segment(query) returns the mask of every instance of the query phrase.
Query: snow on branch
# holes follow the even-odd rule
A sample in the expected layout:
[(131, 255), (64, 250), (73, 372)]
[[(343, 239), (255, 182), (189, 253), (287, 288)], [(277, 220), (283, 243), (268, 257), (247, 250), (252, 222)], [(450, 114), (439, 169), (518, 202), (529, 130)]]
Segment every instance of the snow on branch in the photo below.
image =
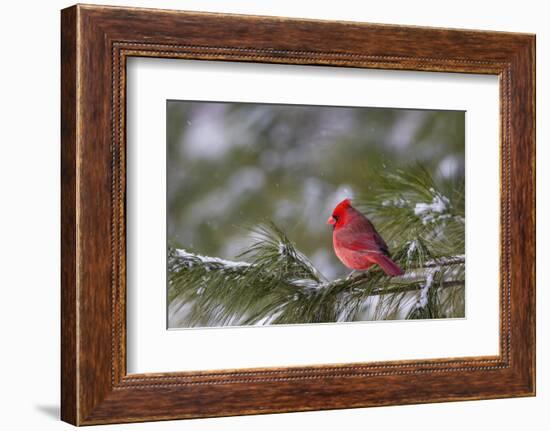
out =
[[(434, 272), (441, 271), (442, 267), (457, 265), (462, 265), (466, 262), (464, 255), (444, 257), (427, 261), (422, 266), (410, 268), (404, 275), (392, 278), (392, 283), (397, 285), (390, 289), (375, 288), (368, 294), (372, 296), (393, 293), (420, 290), (427, 285), (432, 286)], [(259, 268), (257, 264), (241, 261), (234, 261), (192, 253), (182, 249), (173, 249), (168, 264), (175, 270), (190, 270), (198, 266), (206, 272), (216, 271), (228, 273), (236, 273), (245, 274), (247, 271), (251, 273)], [(288, 278), (288, 284), (297, 288), (314, 289), (355, 288), (360, 286), (372, 277), (372, 271), (367, 271), (331, 281), (321, 281), (317, 279), (305, 278)], [(455, 280), (451, 282), (440, 283), (440, 287), (453, 287), (463, 284), (464, 280)], [(422, 283), (419, 279), (426, 278), (426, 283)], [(315, 268), (311, 267), (312, 272), (317, 272)], [(300, 257), (305, 258), (300, 252)], [(312, 264), (307, 261), (308, 266)], [(410, 282), (413, 284), (403, 284)]]

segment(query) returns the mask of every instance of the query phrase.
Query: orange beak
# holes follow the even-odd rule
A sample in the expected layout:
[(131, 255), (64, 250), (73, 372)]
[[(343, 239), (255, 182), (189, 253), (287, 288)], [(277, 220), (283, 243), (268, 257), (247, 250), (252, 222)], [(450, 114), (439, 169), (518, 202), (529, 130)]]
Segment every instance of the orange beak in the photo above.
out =
[(336, 223), (336, 219), (332, 216), (330, 216), (327, 221), (327, 224), (334, 225)]

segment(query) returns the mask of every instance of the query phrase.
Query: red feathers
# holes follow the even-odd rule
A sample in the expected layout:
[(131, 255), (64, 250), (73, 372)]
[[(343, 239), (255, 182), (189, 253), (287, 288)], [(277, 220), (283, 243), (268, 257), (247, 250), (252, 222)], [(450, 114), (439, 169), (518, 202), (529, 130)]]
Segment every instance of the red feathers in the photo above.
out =
[(379, 265), (387, 275), (392, 276), (402, 275), (404, 272), (390, 257), (388, 248), (385, 242), (376, 230), (371, 222), (361, 213), (352, 207), (349, 199), (345, 199), (336, 206), (331, 217), (328, 219), (327, 223), (333, 225), (333, 245), (335, 253), (345, 266), (351, 269), (358, 270), (365, 270), (375, 264)]

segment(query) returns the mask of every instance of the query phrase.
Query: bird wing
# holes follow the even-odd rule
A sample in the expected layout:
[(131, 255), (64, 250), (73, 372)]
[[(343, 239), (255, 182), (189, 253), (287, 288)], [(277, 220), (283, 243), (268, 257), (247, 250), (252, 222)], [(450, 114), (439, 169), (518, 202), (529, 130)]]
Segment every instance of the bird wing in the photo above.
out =
[(354, 223), (339, 231), (337, 235), (338, 245), (354, 251), (361, 251), (375, 253), (381, 253), (389, 256), (388, 246), (383, 239), (378, 233), (372, 224), (368, 219), (364, 218), (360, 223)]

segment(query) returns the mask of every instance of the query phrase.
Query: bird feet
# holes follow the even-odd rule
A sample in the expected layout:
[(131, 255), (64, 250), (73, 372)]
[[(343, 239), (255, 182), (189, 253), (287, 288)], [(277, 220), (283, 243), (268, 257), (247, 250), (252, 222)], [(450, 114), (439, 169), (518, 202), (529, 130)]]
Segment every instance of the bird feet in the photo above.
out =
[(347, 280), (351, 279), (353, 275), (357, 272), (356, 270), (352, 270), (348, 276), (346, 278)]

